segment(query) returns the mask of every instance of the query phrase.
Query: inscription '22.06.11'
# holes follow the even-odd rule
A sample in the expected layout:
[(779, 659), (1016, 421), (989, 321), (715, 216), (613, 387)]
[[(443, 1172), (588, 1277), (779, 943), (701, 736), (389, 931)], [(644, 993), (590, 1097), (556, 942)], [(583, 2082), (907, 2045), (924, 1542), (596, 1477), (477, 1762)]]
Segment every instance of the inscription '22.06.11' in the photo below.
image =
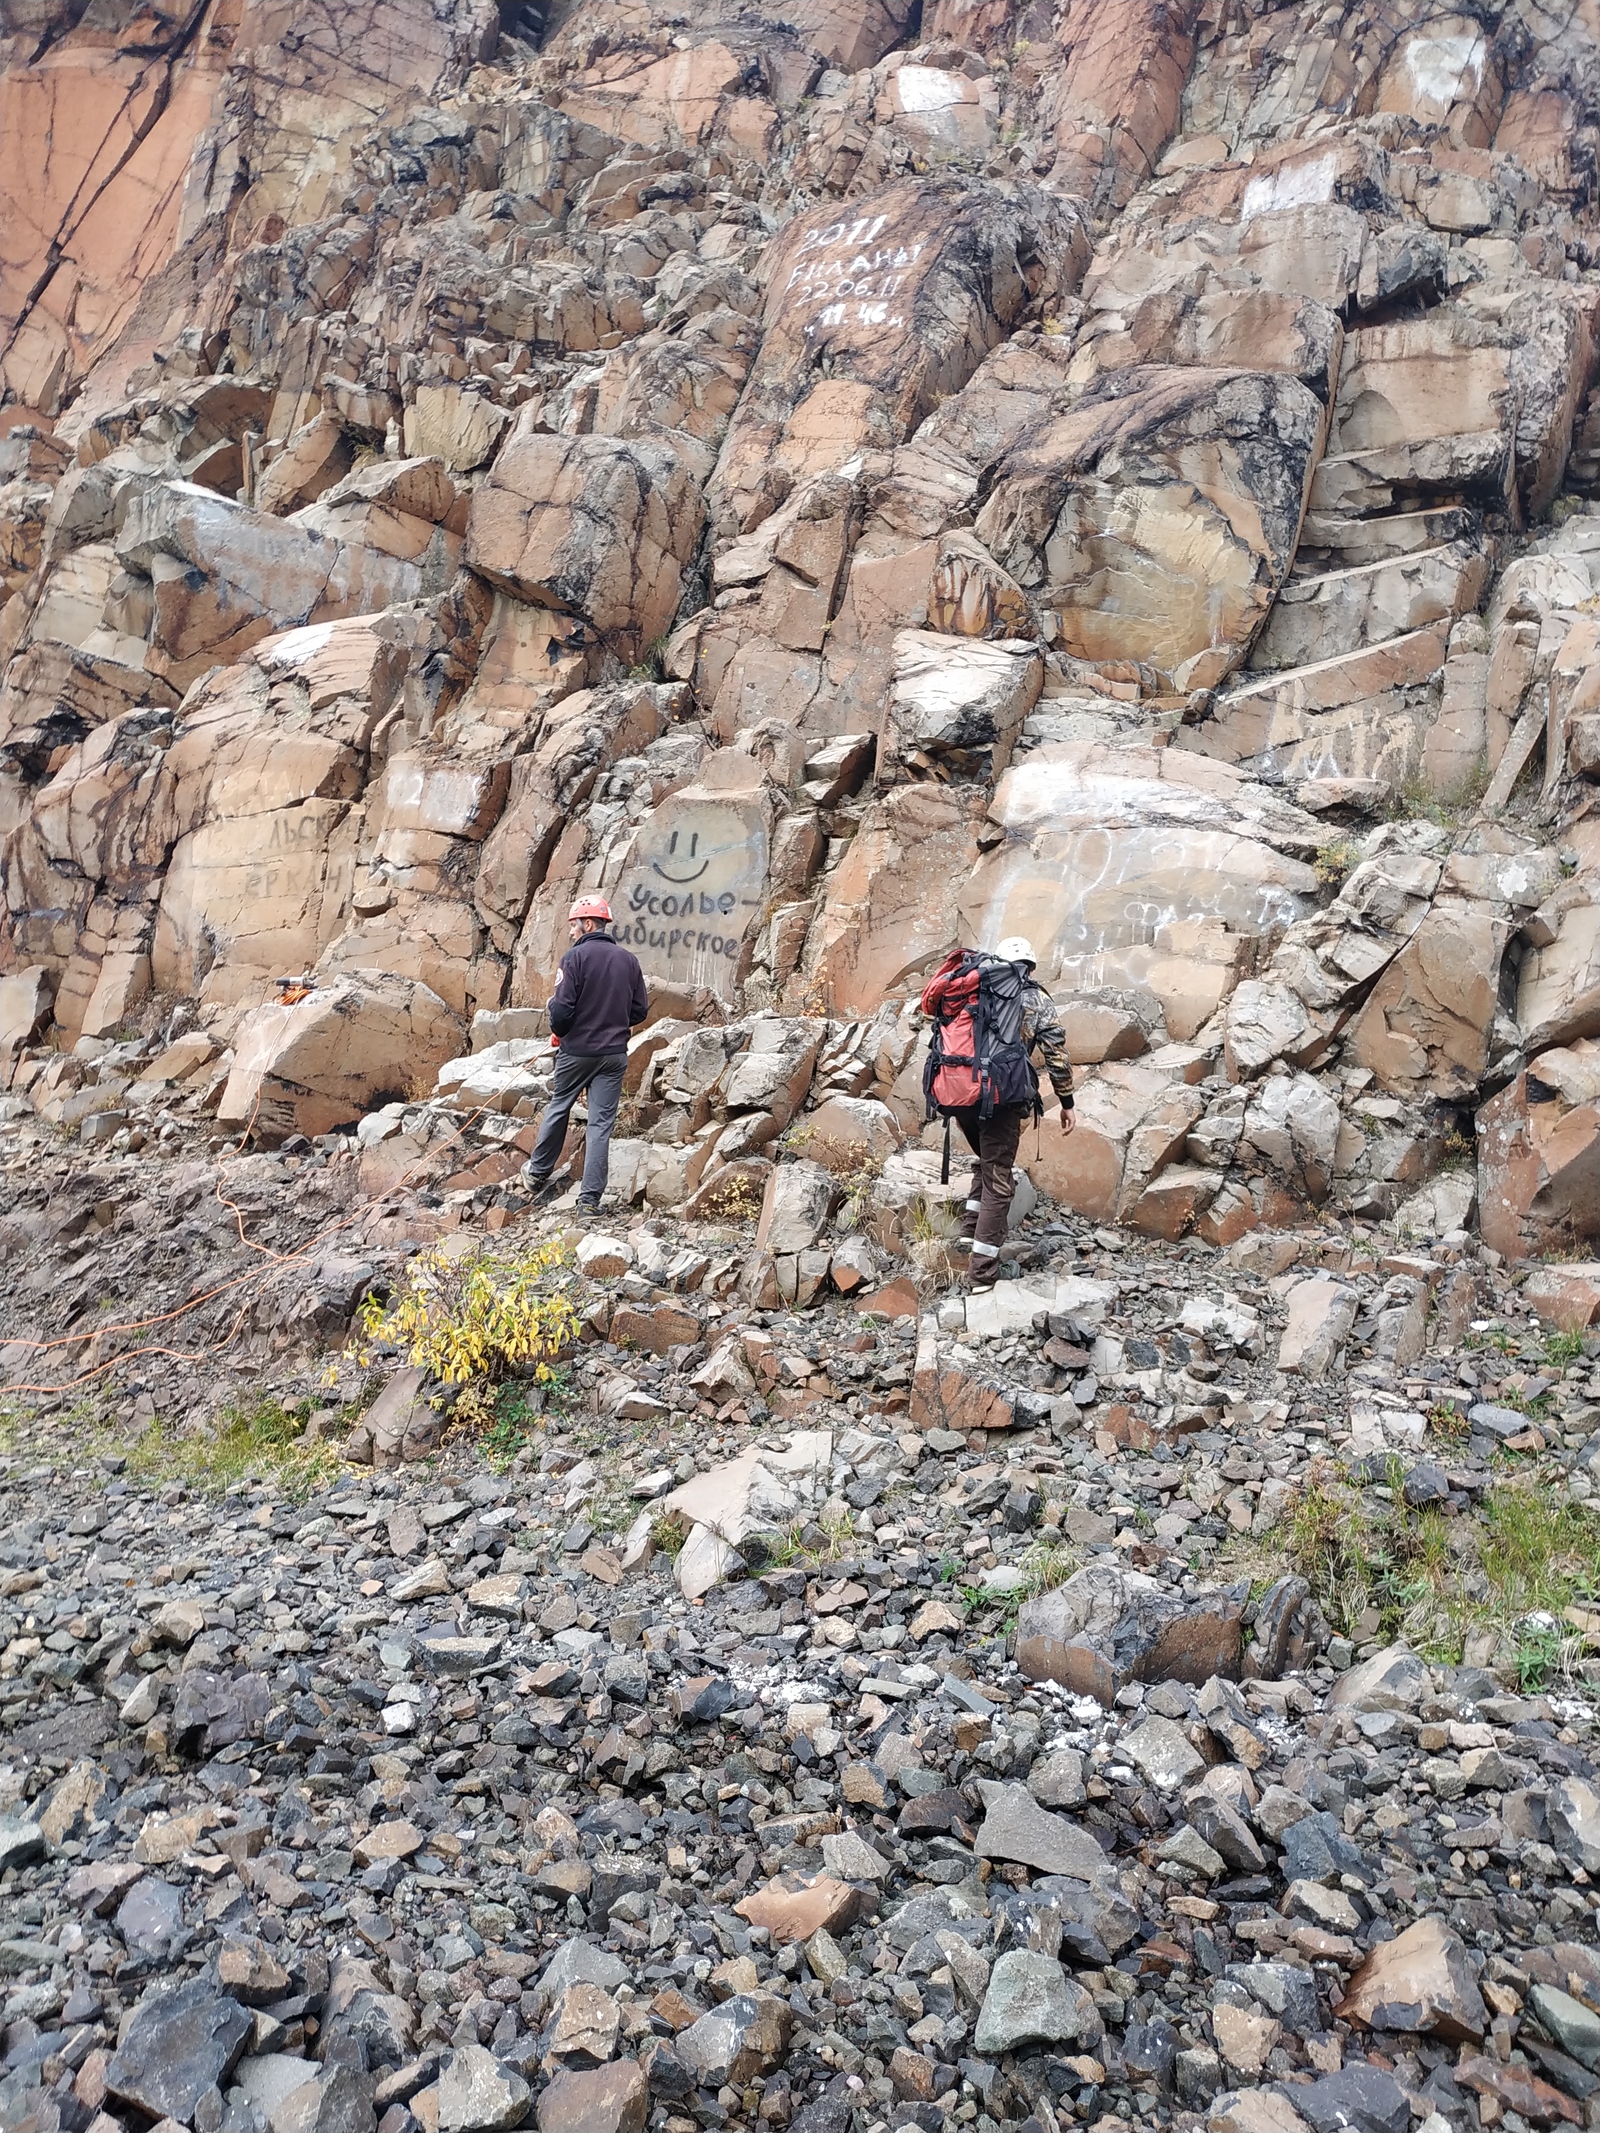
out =
[(850, 325), (901, 330), (908, 321), (895, 304), (925, 247), (922, 243), (884, 245), (876, 242), (890, 218), (879, 214), (848, 223), (842, 221), (806, 231), (785, 288), (785, 305), (801, 315), (812, 313), (806, 324), (807, 332)]

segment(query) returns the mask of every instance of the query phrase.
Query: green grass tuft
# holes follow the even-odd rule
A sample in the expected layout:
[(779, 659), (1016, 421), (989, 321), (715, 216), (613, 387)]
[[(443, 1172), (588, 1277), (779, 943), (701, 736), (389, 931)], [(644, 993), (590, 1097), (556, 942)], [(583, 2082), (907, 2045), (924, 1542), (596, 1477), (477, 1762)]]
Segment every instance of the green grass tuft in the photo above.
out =
[(182, 1434), (160, 1417), (126, 1447), (129, 1478), (152, 1488), (172, 1483), (219, 1494), (238, 1482), (271, 1477), (289, 1497), (302, 1498), (330, 1485), (344, 1466), (338, 1447), (326, 1441), (304, 1443), (304, 1432), (314, 1405), (308, 1399), (290, 1407), (267, 1395), (249, 1404), (238, 1403), (224, 1410), (219, 1428), (212, 1435)]

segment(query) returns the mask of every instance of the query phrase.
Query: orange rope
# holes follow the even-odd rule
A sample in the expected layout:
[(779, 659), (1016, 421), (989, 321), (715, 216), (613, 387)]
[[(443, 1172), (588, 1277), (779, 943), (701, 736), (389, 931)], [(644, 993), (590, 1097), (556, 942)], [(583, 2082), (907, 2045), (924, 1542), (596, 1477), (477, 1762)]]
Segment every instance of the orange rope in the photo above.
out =
[[(386, 1188), (344, 1217), (328, 1226), (292, 1253), (280, 1254), (245, 1237), (242, 1211), (223, 1195), (220, 1174), (215, 1189), (219, 1202), (234, 1213), (242, 1243), (277, 1265), (298, 1263), (335, 1236), (354, 1225), (389, 1196), (406, 1185), (417, 1168), (432, 1161), (462, 1139), (475, 1120), (487, 1114), (488, 1106), (479, 1106), (443, 1141), (431, 1147)], [(120, 1365), (147, 1356), (164, 1356), (195, 1364), (227, 1347), (236, 1339), (249, 1306), (241, 1308), (226, 1336), (193, 1352), (146, 1344), (120, 1351), (105, 1362), (61, 1384), (22, 1383), (3, 1387), (6, 1393), (56, 1395), (77, 1390)], [(44, 1342), (24, 1343), (41, 1355), (67, 1346), (86, 1345), (103, 1336), (144, 1332), (172, 1322), (233, 1289), (256, 1280), (271, 1268), (259, 1265), (235, 1276), (168, 1312), (136, 1321), (96, 1328)], [(258, 1093), (256, 1106), (244, 1130), (243, 1140), (253, 1131), (260, 1101)]]

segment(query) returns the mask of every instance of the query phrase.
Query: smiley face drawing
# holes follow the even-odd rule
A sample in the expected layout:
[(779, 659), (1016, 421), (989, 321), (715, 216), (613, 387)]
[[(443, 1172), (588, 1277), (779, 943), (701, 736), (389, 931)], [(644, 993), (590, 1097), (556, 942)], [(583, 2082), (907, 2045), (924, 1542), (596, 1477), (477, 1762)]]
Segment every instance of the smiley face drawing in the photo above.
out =
[(712, 854), (701, 857), (699, 831), (674, 830), (671, 834), (666, 852), (651, 862), (651, 871), (664, 880), (678, 886), (689, 885), (701, 879), (709, 870)]

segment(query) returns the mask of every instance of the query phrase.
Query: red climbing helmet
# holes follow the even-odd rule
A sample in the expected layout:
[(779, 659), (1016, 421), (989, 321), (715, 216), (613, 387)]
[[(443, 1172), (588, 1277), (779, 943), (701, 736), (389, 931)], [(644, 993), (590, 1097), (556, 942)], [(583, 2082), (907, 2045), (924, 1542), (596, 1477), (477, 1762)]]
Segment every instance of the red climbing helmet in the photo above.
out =
[(568, 921), (590, 919), (611, 923), (612, 915), (608, 901), (600, 895), (584, 895), (576, 899), (569, 908)]

